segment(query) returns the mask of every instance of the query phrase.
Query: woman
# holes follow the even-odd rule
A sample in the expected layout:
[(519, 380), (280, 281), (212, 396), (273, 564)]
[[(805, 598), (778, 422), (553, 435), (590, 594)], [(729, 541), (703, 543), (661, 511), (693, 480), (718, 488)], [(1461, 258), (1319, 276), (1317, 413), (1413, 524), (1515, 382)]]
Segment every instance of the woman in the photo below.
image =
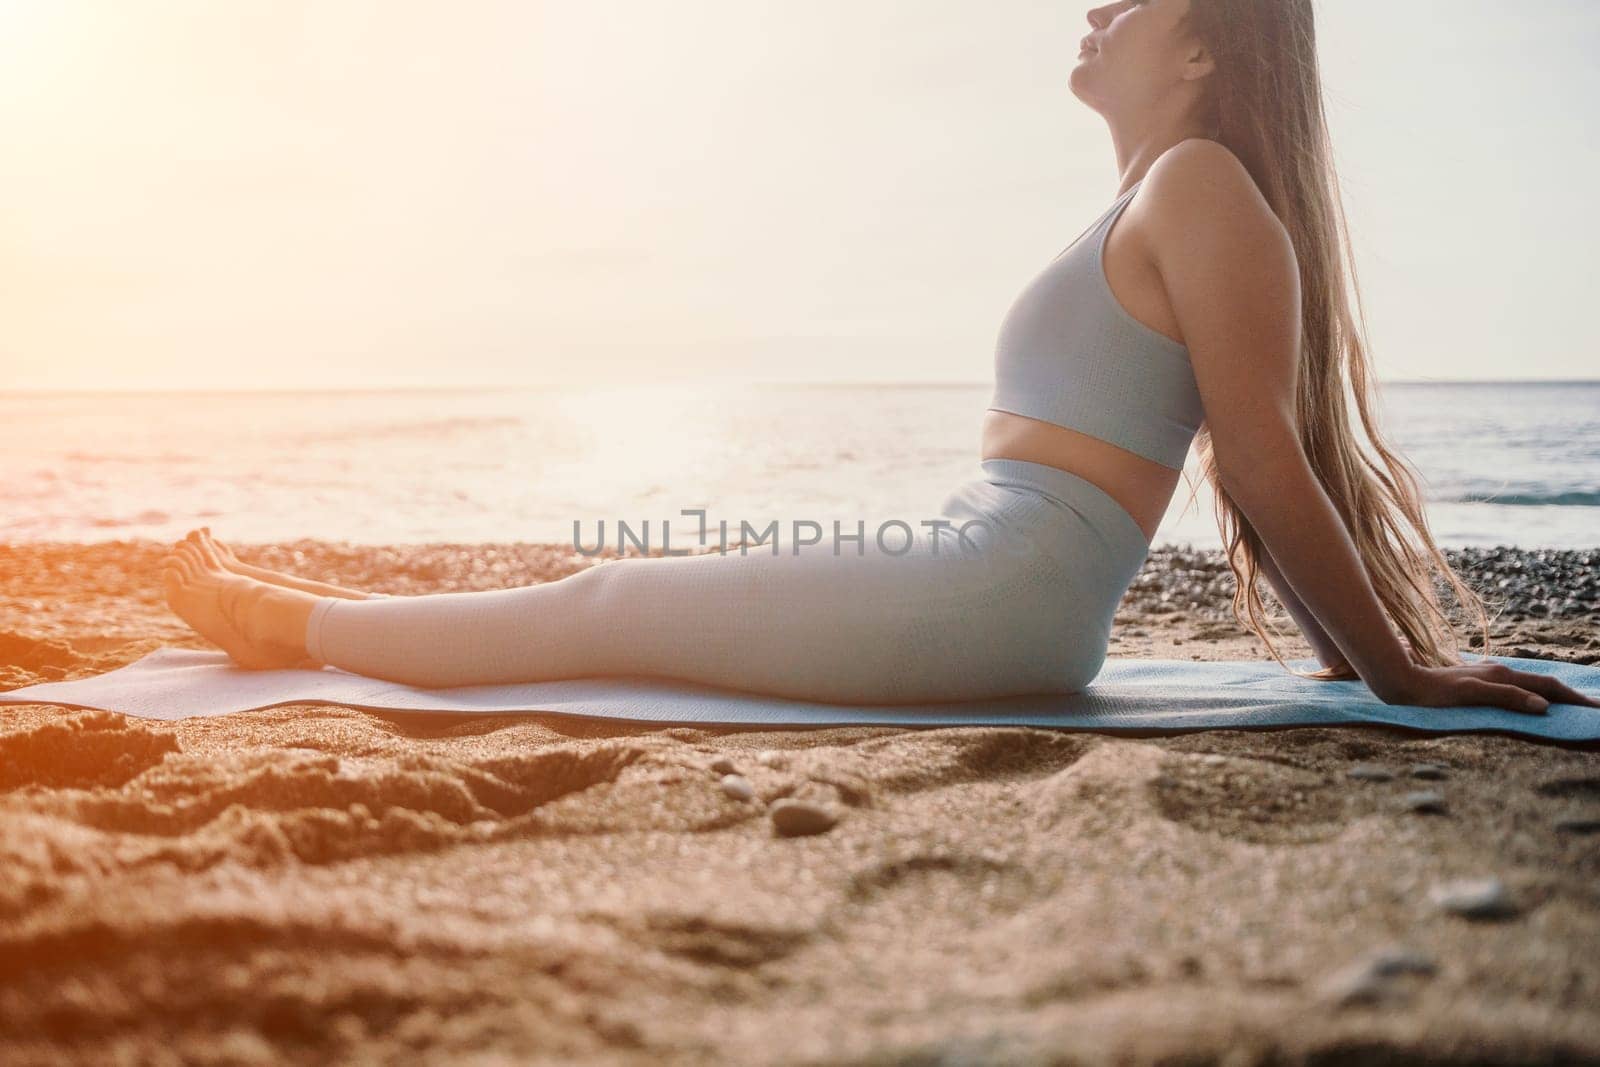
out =
[[(163, 563), (171, 607), (246, 668), (314, 662), (409, 684), (443, 686), (596, 675), (656, 675), (789, 697), (846, 703), (902, 703), (1082, 689), (1102, 667), (1116, 605), (1143, 563), (1192, 442), (1216, 494), (1218, 518), (1238, 585), (1232, 608), (1283, 663), (1264, 626), (1255, 577), (1264, 574), (1324, 665), (1312, 678), (1360, 678), (1386, 703), (1493, 706), (1536, 713), (1550, 700), (1600, 706), (1554, 679), (1493, 664), (1462, 664), (1433, 579), (1474, 612), (1489, 650), (1483, 603), (1456, 577), (1430, 537), (1412, 472), (1376, 433), (1364, 346), (1344, 288), (1349, 254), (1322, 108), (1310, 0), (1123, 0), (1093, 8), (1070, 88), (1108, 121), (1122, 181), (1111, 207), (1026, 287), (1000, 325), (994, 399), (982, 429), (982, 476), (959, 488), (904, 547), (869, 538), (777, 554), (738, 552), (619, 560), (525, 589), (385, 598), (245, 567), (204, 530), (192, 532)], [(1344, 390), (1347, 386), (1376, 459), (1358, 447)]]

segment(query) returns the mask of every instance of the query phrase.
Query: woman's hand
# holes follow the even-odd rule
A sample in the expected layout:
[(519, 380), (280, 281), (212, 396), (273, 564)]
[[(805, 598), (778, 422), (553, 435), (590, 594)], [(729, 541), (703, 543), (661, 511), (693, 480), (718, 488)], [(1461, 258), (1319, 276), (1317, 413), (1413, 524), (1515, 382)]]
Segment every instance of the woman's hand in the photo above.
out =
[(1467, 705), (1502, 707), (1514, 711), (1537, 714), (1545, 711), (1550, 701), (1600, 708), (1600, 699), (1588, 697), (1550, 676), (1512, 669), (1501, 663), (1487, 662), (1454, 666), (1432, 667), (1413, 664), (1406, 676), (1382, 686), (1369, 686), (1385, 703), (1437, 707)]

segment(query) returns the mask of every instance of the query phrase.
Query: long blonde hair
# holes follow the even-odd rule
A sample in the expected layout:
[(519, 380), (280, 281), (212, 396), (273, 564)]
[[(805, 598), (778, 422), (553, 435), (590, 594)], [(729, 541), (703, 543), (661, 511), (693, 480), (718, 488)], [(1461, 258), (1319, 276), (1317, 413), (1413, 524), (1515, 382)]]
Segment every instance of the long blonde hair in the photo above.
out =
[[(1366, 325), (1324, 110), (1311, 0), (1194, 0), (1180, 29), (1208, 47), (1215, 60), (1206, 101), (1214, 138), (1236, 154), (1289, 234), (1298, 259), (1302, 294), (1302, 348), (1296, 387), (1298, 437), (1313, 470), (1343, 520), (1385, 611), (1410, 645), (1414, 662), (1435, 667), (1461, 663), (1456, 627), (1440, 603), (1439, 592), (1447, 587), (1457, 604), (1473, 612), (1482, 634), (1482, 654), (1491, 655), (1489, 621), (1482, 598), (1455, 574), (1430, 533), (1415, 472), (1384, 440), (1373, 416), (1376, 394), (1365, 342)], [(1294, 672), (1273, 644), (1256, 584), (1262, 546), (1256, 531), (1219, 483), (1208, 430), (1203, 426), (1196, 442), (1202, 471), (1214, 488), (1217, 520), (1236, 585), (1232, 611), (1238, 622), (1257, 633), (1280, 666), (1305, 678), (1350, 678), (1347, 671)], [(1371, 448), (1364, 451), (1349, 414), (1353, 408)]]

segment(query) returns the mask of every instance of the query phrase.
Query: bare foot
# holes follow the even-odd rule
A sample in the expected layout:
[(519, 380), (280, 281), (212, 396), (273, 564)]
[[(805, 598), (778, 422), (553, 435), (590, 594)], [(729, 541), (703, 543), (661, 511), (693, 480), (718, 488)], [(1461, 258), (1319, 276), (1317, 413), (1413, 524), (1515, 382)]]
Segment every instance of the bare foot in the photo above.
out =
[(283, 588), (223, 569), (218, 558), (190, 542), (183, 541), (162, 561), (163, 581), (168, 605), (194, 630), (223, 649), (238, 665), (250, 669), (286, 668), (310, 663), (304, 644), (304, 627), (317, 598), (309, 594)]
[(307, 579), (245, 563), (237, 558), (231, 549), (211, 535), (208, 526), (189, 531), (185, 539), (199, 547), (208, 547), (222, 568), (234, 574), (245, 576), (285, 588), (297, 590), (319, 596), (331, 596), (346, 599), (368, 599), (375, 595), (363, 591)]

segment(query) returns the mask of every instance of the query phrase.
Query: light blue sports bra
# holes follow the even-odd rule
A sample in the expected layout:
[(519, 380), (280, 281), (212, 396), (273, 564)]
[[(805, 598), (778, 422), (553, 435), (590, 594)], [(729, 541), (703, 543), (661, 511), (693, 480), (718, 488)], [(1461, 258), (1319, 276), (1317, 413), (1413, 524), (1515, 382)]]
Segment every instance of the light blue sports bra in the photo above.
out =
[(1174, 469), (1181, 469), (1204, 414), (1187, 347), (1134, 319), (1116, 299), (1105, 276), (1102, 257), (1106, 234), (1141, 183), (1142, 178), (1028, 284), (1002, 320), (996, 351), (996, 386), (989, 409), (1022, 415), (1085, 433)]

